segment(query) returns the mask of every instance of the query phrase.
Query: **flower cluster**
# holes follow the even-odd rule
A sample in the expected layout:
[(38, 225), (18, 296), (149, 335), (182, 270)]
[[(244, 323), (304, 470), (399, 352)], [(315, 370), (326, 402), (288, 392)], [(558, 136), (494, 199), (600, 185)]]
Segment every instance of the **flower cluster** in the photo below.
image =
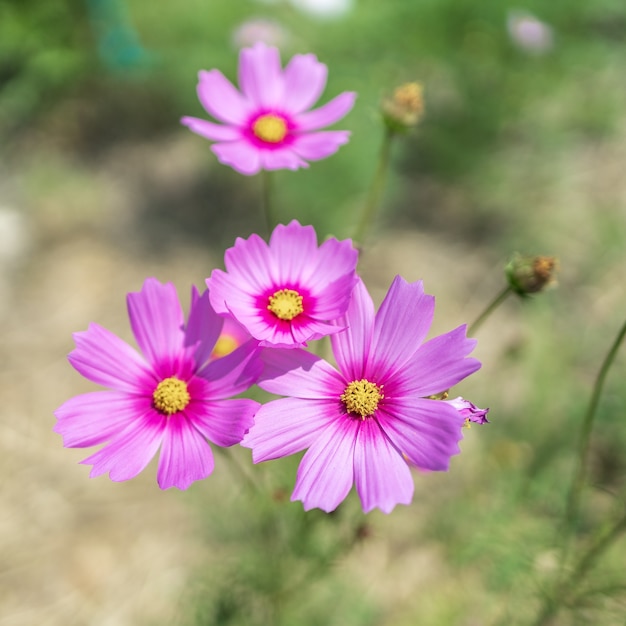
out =
[[(434, 297), (425, 294), (421, 282), (409, 283), (397, 276), (377, 312), (357, 270), (358, 253), (350, 240), (327, 239), (320, 245), (314, 228), (294, 221), (276, 226), (268, 242), (254, 233), (225, 252), (224, 269), (212, 270), (202, 294), (192, 288), (190, 309), (186, 320), (173, 285), (147, 278), (140, 292), (127, 295), (130, 324), (141, 354), (97, 323), (74, 335), (76, 347), (69, 355), (70, 364), (84, 377), (109, 389), (73, 397), (56, 410), (56, 429), (67, 447), (103, 446), (82, 462), (92, 466), (91, 477), (107, 473), (114, 482), (136, 477), (160, 450), (157, 474), (159, 487), (185, 489), (214, 470), (212, 446), (250, 448), (255, 463), (304, 451), (292, 497), (309, 509), (335, 510), (355, 485), (365, 513), (377, 507), (388, 514), (397, 504), (410, 504), (414, 492), (411, 466), (430, 471), (447, 470), (467, 421), (486, 423), (486, 413), (465, 399), (444, 400), (448, 390), (481, 366), (470, 354), (477, 342), (467, 338), (465, 325), (426, 341), (434, 313)], [(182, 118), (191, 130), (216, 142), (211, 148), (220, 161), (247, 175), (263, 169), (297, 168), (334, 153), (348, 138), (348, 131), (318, 131), (351, 110), (355, 94), (346, 92), (315, 111), (306, 110), (319, 98), (326, 81), (326, 67), (312, 55), (297, 55), (282, 71), (278, 50), (259, 43), (241, 52), (239, 78), (241, 93), (217, 70), (201, 72), (198, 93), (203, 106), (223, 125), (195, 118)], [(333, 363), (307, 351), (308, 343), (330, 336)], [(263, 403), (238, 396), (254, 385), (284, 397)], [(403, 96), (417, 116), (422, 92), (412, 87)]]
[[(485, 413), (464, 400), (444, 401), (431, 399), (481, 367), (478, 361), (468, 357), (476, 341), (466, 338), (464, 326), (425, 342), (434, 312), (434, 298), (425, 294), (421, 282), (409, 283), (397, 276), (378, 312), (356, 271), (357, 253), (349, 240), (329, 239), (318, 246), (314, 228), (293, 222), (275, 228), (268, 244), (256, 234), (238, 241), (225, 253), (225, 271), (214, 269), (201, 296), (194, 288), (186, 322), (174, 287), (148, 278), (140, 292), (127, 295), (130, 324), (143, 357), (116, 336), (96, 324), (75, 335), (76, 348), (68, 357), (74, 368), (89, 380), (111, 388), (74, 397), (56, 411), (58, 431), (67, 447), (105, 446), (82, 462), (93, 466), (91, 477), (108, 472), (112, 480), (128, 480), (142, 471), (160, 447), (158, 482), (162, 489), (174, 486), (183, 489), (213, 472), (213, 456), (206, 440), (219, 447), (240, 444), (251, 449), (255, 463), (307, 450), (300, 466), (292, 499), (303, 501), (305, 508), (335, 509), (355, 484), (365, 512), (377, 507), (388, 513), (398, 503), (409, 504), (414, 493), (410, 465), (427, 470), (447, 470), (451, 456), (457, 453), (464, 420), (478, 414), (483, 422)], [(305, 350), (307, 342), (330, 335), (336, 366)], [(250, 399), (230, 399), (255, 384), (268, 391), (287, 397), (262, 404)]]

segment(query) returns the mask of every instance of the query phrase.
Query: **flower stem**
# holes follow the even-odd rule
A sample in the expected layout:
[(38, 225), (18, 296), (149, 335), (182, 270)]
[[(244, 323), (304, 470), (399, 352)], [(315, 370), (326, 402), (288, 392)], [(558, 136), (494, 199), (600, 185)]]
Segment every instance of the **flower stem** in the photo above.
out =
[(563, 605), (572, 603), (577, 597), (574, 593), (587, 574), (595, 565), (599, 559), (621, 536), (626, 530), (626, 513), (617, 522), (594, 543), (590, 547), (582, 556), (568, 578), (559, 585), (555, 594), (547, 597), (537, 618), (533, 623), (533, 626), (548, 626), (559, 611)]
[(569, 490), (564, 523), (565, 538), (563, 548), (562, 564), (566, 560), (569, 547), (569, 541), (575, 525), (578, 520), (581, 496), (587, 474), (587, 464), (592, 428), (605, 379), (614, 360), (621, 343), (626, 335), (626, 320), (617, 335), (602, 364), (596, 378), (588, 406), (581, 426), (578, 450), (578, 457), (577, 468)]
[(259, 493), (259, 488), (257, 484), (248, 473), (243, 468), (236, 458), (233, 455), (230, 449), (224, 448), (220, 446), (215, 446), (213, 449), (223, 456), (237, 475), (242, 481), (252, 492)]
[(562, 536), (559, 581), (554, 592), (546, 597), (542, 609), (532, 626), (547, 626), (566, 602), (570, 601), (572, 594), (601, 556), (626, 530), (626, 514), (619, 519), (617, 523), (585, 552), (569, 575), (563, 579), (563, 571), (567, 564), (573, 532), (579, 516), (581, 497), (587, 475), (588, 456), (592, 429), (604, 382), (620, 346), (626, 335), (626, 321), (625, 321), (606, 355), (597, 375), (586, 412), (581, 426), (578, 451), (578, 462), (569, 491), (563, 525), (561, 530)]
[(380, 148), (377, 166), (363, 209), (360, 221), (354, 234), (354, 241), (358, 244), (362, 244), (366, 236), (368, 230), (373, 220), (382, 195), (389, 167), (391, 147), (394, 134), (392, 130), (386, 128), (382, 143)]
[(507, 286), (502, 290), (474, 321), (474, 322), (470, 324), (467, 330), (467, 335), (470, 336), (476, 333), (477, 330), (491, 314), (494, 311), (500, 306), (513, 291), (511, 287)]
[(261, 196), (262, 194), (261, 203), (266, 225), (268, 235), (272, 232), (277, 222), (274, 213), (272, 200), (273, 192), (273, 178), (271, 173), (266, 170), (261, 170)]

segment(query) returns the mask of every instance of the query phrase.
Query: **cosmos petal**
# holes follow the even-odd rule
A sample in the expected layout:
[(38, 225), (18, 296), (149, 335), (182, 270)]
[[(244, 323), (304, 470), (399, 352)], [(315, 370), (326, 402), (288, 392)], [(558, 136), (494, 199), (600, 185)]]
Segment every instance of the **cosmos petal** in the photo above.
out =
[(240, 127), (245, 123), (251, 112), (251, 105), (219, 70), (214, 69), (210, 71), (200, 71), (197, 92), (200, 102), (207, 112), (216, 119), (225, 123)]
[(390, 513), (397, 504), (410, 504), (413, 496), (414, 486), (410, 470), (397, 448), (391, 443), (374, 418), (361, 421), (356, 440), (354, 451), (354, 472), (356, 488), (361, 500), (364, 512), (368, 513), (375, 508), (379, 508), (385, 513)]
[(434, 312), (435, 297), (424, 294), (423, 286), (421, 281), (409, 284), (401, 276), (396, 276), (376, 315), (372, 346), (373, 357), (371, 365), (376, 371), (371, 373), (380, 379), (392, 376), (394, 372), (403, 369), (404, 365), (421, 346), (430, 328)]
[(441, 401), (410, 397), (404, 397), (386, 401), (384, 410), (376, 412), (381, 427), (395, 446), (405, 454), (411, 463), (420, 468), (433, 471), (445, 471), (449, 468), (450, 457), (459, 453), (458, 443), (462, 438), (462, 427), (464, 420), (453, 406)]
[(91, 323), (86, 331), (74, 333), (73, 337), (77, 347), (68, 355), (68, 359), (72, 365), (81, 375), (95, 383), (121, 391), (133, 393), (152, 393), (156, 383), (156, 378), (140, 355), (125, 342), (109, 331), (97, 324)]
[(261, 168), (261, 155), (258, 149), (244, 138), (236, 141), (213, 144), (210, 148), (216, 155), (221, 163), (229, 166), (244, 175), (253, 175), (258, 173)]
[(297, 398), (285, 398), (272, 401), (260, 407), (254, 418), (254, 424), (242, 440), (241, 445), (253, 450), (253, 461), (256, 463), (289, 455), (299, 452), (311, 446), (316, 439), (320, 430), (337, 418), (337, 407), (325, 400), (310, 401)]
[(187, 413), (190, 420), (198, 431), (207, 439), (218, 446), (227, 447), (240, 443), (244, 435), (252, 425), (255, 414), (261, 405), (256, 401), (249, 399), (231, 399), (233, 400), (211, 401), (193, 403)]
[(160, 488), (165, 489), (173, 487), (183, 490), (187, 489), (194, 481), (203, 479), (212, 473), (214, 466), (213, 454), (208, 444), (201, 433), (197, 431), (185, 417), (184, 412), (169, 416), (164, 433), (158, 466), (157, 479)]
[(299, 157), (312, 161), (320, 160), (332, 155), (343, 145), (348, 143), (350, 136), (350, 131), (319, 131), (296, 136), (291, 146), (291, 150)]
[(463, 325), (449, 332), (436, 337), (422, 345), (418, 350), (404, 366), (403, 370), (397, 374), (398, 381), (402, 386), (402, 395), (413, 395), (424, 397), (437, 394), (449, 389), (471, 374), (480, 369), (481, 365), (477, 359), (464, 357), (474, 349), (477, 341), (466, 337), (466, 327)]
[(277, 48), (268, 46), (262, 42), (258, 42), (251, 48), (245, 48), (241, 50), (239, 60), (239, 84), (243, 92), (248, 99), (257, 106), (272, 109), (280, 106), (284, 91), (284, 85), (279, 52)]
[(158, 377), (163, 378), (171, 375), (178, 370), (178, 365), (180, 358), (180, 347), (183, 341), (184, 315), (174, 285), (170, 283), (162, 284), (155, 279), (150, 278), (145, 281), (141, 291), (128, 294), (127, 299), (128, 312), (132, 330), (139, 347), (153, 366)]
[(54, 412), (58, 420), (53, 430), (63, 436), (63, 443), (65, 447), (86, 447), (101, 444), (113, 438), (135, 420), (136, 416), (150, 408), (150, 399), (145, 397), (111, 391), (99, 391), (76, 396), (67, 401)]
[(300, 114), (295, 117), (296, 124), (299, 132), (306, 131), (314, 131), (334, 123), (345, 116), (353, 107), (356, 97), (356, 92), (343, 92), (324, 105), (316, 109)]
[(130, 425), (105, 447), (81, 462), (93, 466), (89, 477), (95, 477), (108, 472), (111, 480), (116, 481), (122, 481), (132, 479), (141, 472), (155, 455), (161, 443), (166, 422), (164, 417), (152, 409), (141, 415), (136, 416), (134, 423)]
[(319, 399), (333, 400), (338, 398), (344, 391), (346, 384), (341, 375), (329, 364), (319, 357), (309, 352), (299, 349), (284, 350), (271, 348), (262, 350), (261, 357), (265, 367), (257, 384), (263, 389), (272, 393), (314, 400)]
[(187, 127), (193, 132), (209, 140), (226, 142), (239, 140), (241, 137), (241, 131), (236, 127), (216, 124), (212, 122), (194, 117), (186, 116), (181, 119), (181, 124)]
[(362, 280), (360, 278), (352, 292), (352, 297), (346, 315), (339, 319), (337, 324), (349, 329), (349, 331), (341, 332), (331, 336), (331, 342), (335, 359), (341, 372), (350, 380), (357, 380), (362, 378), (368, 362), (374, 325), (375, 312), (373, 302)]
[(303, 457), (298, 470), (296, 484), (291, 499), (292, 501), (301, 500), (305, 510), (319, 508), (327, 512), (333, 511), (347, 496), (352, 486), (354, 477), (353, 462), (356, 433), (360, 421), (347, 418), (339, 418), (318, 433), (317, 439), (309, 448)]
[(284, 96), (283, 105), (285, 110), (292, 114), (298, 114), (312, 106), (320, 97), (326, 85), (327, 77), (327, 66), (317, 60), (316, 56), (311, 54), (295, 55), (286, 66), (283, 74), (284, 82)]

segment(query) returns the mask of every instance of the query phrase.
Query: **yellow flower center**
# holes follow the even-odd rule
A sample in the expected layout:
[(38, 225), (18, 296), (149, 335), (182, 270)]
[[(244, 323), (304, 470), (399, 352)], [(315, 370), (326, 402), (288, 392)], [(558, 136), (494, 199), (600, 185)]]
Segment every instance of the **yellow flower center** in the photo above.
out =
[(344, 392), (340, 397), (346, 408), (348, 413), (359, 415), (363, 419), (372, 415), (378, 407), (380, 400), (384, 398), (382, 387), (365, 379), (352, 381), (348, 384)]
[(281, 289), (269, 297), (269, 303), (267, 307), (275, 316), (282, 320), (290, 321), (303, 312), (303, 297), (297, 291), (290, 289)]
[(267, 114), (259, 117), (254, 123), (252, 127), (252, 131), (257, 138), (268, 143), (278, 143), (282, 141), (287, 134), (287, 124), (283, 118), (273, 114)]
[(212, 358), (220, 358), (229, 354), (235, 350), (238, 346), (236, 339), (229, 335), (221, 335), (218, 339), (214, 348), (211, 355)]
[(191, 399), (185, 382), (174, 377), (170, 377), (159, 382), (153, 394), (153, 403), (155, 408), (160, 412), (169, 416), (183, 410), (189, 403)]

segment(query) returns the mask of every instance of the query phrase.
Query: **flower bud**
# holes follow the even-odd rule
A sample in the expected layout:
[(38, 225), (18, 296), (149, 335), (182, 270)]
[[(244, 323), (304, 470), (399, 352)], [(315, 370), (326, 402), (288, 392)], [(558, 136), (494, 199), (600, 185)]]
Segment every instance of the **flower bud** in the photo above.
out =
[(385, 98), (381, 105), (381, 109), (384, 121), (390, 131), (395, 132), (405, 132), (416, 125), (424, 115), (424, 108), (423, 89), (421, 84), (416, 82), (406, 83), (396, 88), (391, 98)]
[(556, 284), (556, 280), (555, 276), (558, 269), (558, 261), (555, 257), (543, 256), (523, 256), (516, 254), (509, 262), (505, 269), (505, 273), (510, 286), (518, 295), (525, 296), (532, 293), (538, 293), (548, 287)]

